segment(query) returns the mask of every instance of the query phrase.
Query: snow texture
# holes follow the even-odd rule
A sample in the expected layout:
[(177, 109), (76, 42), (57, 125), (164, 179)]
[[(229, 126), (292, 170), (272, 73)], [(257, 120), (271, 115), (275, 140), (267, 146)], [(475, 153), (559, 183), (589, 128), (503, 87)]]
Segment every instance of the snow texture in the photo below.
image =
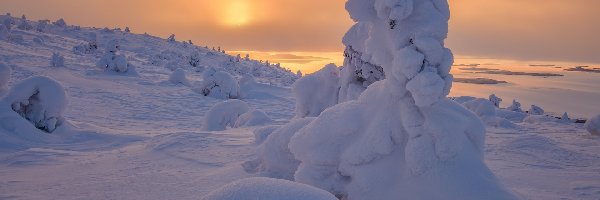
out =
[(203, 197), (202, 200), (337, 200), (337, 198), (331, 194), (320, 189), (307, 185), (290, 181), (278, 179), (254, 177), (256, 178), (248, 178), (236, 181), (226, 185), (218, 189)]
[(252, 109), (247, 112), (239, 116), (239, 117), (235, 123), (234, 127), (241, 127), (260, 126), (265, 125), (273, 122), (273, 121), (264, 111), (256, 109)]
[(585, 123), (585, 127), (587, 131), (591, 134), (595, 136), (600, 136), (600, 115), (598, 115), (596, 116), (591, 118)]
[(320, 70), (312, 74), (304, 76), (295, 82), (292, 86), (292, 90), (296, 98), (296, 118), (309, 117), (314, 117), (319, 116), (320, 113), (326, 109), (338, 103), (339, 79), (339, 70), (335, 64), (328, 64)]
[(53, 53), (51, 59), (50, 65), (53, 67), (63, 67), (65, 66), (64, 61), (64, 57), (61, 55), (57, 53)]
[(8, 65), (3, 62), (0, 61), (0, 97), (8, 90), (8, 86), (11, 76), (12, 70)]
[(66, 108), (68, 103), (65, 91), (61, 84), (50, 78), (42, 76), (36, 76), (24, 80), (13, 86), (10, 92), (6, 95), (2, 101), (8, 105), (10, 105), (13, 111), (17, 113), (30, 122), (37, 128), (46, 132), (51, 133), (59, 126), (64, 123), (64, 119), (62, 115)]
[(199, 87), (194, 89), (199, 92), (205, 96), (207, 96), (219, 99), (235, 99), (240, 96), (239, 85), (237, 80), (230, 74), (226, 72), (222, 71), (218, 71), (213, 68), (208, 68), (203, 74), (203, 79)]
[[(362, 53), (361, 60), (383, 67), (386, 79), (369, 85), (356, 101), (348, 101), (326, 109), (316, 119), (294, 134), (289, 144), (290, 151), (300, 163), (293, 177), (296, 181), (312, 185), (331, 192), (339, 198), (351, 200), (366, 199), (396, 199), (400, 197), (408, 199), (515, 199), (513, 195), (503, 188), (482, 160), (485, 136), (485, 126), (478, 117), (453, 101), (446, 98), (450, 90), (453, 77), (449, 74), (453, 61), (452, 51), (443, 47), (448, 30), (449, 8), (446, 0), (348, 0), (345, 7), (357, 23), (345, 37), (345, 44), (352, 44), (353, 49)], [(317, 95), (313, 89), (298, 96)], [(367, 31), (354, 31), (356, 26), (362, 26)], [(325, 85), (312, 83), (321, 87)]]
[(169, 83), (170, 82), (174, 84), (181, 84), (187, 86), (191, 86), (191, 84), (189, 80), (187, 79), (186, 74), (184, 69), (178, 68), (170, 75), (169, 79)]
[(204, 122), (202, 126), (202, 130), (207, 131), (221, 131), (225, 130), (227, 126), (232, 127), (233, 128), (240, 115), (246, 113), (249, 109), (248, 104), (242, 100), (233, 99), (218, 103), (212, 107), (210, 109), (204, 118)]

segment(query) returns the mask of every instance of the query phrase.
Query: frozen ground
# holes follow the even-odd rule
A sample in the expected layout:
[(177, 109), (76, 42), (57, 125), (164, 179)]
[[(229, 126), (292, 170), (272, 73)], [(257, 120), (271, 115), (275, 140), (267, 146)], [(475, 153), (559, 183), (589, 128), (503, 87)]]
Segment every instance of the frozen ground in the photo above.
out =
[[(10, 85), (34, 75), (44, 75), (59, 81), (66, 89), (70, 102), (64, 116), (77, 130), (76, 134), (64, 136), (52, 135), (43, 137), (55, 138), (52, 142), (13, 144), (7, 139), (12, 133), (5, 123), (0, 129), (0, 199), (197, 199), (232, 181), (252, 176), (243, 171), (241, 163), (255, 158), (254, 127), (231, 129), (219, 132), (201, 131), (204, 116), (213, 105), (224, 100), (205, 97), (185, 86), (167, 82), (172, 71), (166, 64), (152, 65), (147, 59), (167, 48), (177, 52), (186, 47), (169, 43), (162, 39), (119, 32), (105, 33), (100, 30), (53, 30), (43, 33), (14, 29), (11, 34), (23, 35), (24, 44), (0, 40), (0, 59), (13, 69)], [(542, 118), (525, 122), (515, 120), (517, 127), (488, 127), (484, 161), (506, 186), (524, 199), (600, 199), (600, 139), (589, 136), (582, 124), (564, 123)], [(84, 42), (81, 31), (96, 32), (100, 41), (116, 37), (123, 40), (124, 53), (136, 68), (137, 76), (118, 75), (106, 73), (96, 67), (97, 55), (75, 55), (71, 48)], [(255, 85), (244, 100), (253, 108), (262, 110), (275, 121), (271, 125), (285, 124), (294, 116), (294, 96), (284, 80), (279, 79), (268, 84)], [(229, 59), (226, 55), (213, 56), (202, 54), (202, 65), (220, 65), (220, 59)], [(65, 57), (65, 67), (59, 68), (49, 67), (53, 52), (57, 52)], [(191, 82), (200, 81), (201, 74), (195, 67), (184, 67)], [(34, 43), (33, 38), (43, 38), (43, 44)], [(264, 83), (270, 82), (265, 78), (258, 81)]]

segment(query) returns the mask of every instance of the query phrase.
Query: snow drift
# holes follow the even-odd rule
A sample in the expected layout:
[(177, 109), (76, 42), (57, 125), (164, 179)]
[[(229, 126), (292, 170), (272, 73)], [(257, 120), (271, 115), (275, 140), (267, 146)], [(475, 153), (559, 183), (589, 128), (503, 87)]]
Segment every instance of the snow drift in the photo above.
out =
[(249, 109), (247, 103), (243, 101), (235, 99), (227, 100), (228, 101), (221, 102), (215, 105), (209, 110), (205, 116), (204, 123), (201, 130), (208, 131), (220, 131), (225, 130), (226, 126), (234, 127), (234, 126), (240, 115), (246, 113)]
[(258, 177), (256, 178), (249, 178), (236, 181), (226, 185), (201, 198), (204, 200), (337, 200), (336, 197), (326, 191), (303, 184), (279, 179), (263, 178)]
[[(448, 32), (449, 7), (447, 1), (441, 0), (349, 0), (345, 5), (351, 17), (368, 31), (349, 31), (345, 38), (355, 38), (353, 49), (362, 53), (363, 60), (383, 68), (386, 79), (371, 84), (356, 101), (348, 101), (326, 109), (313, 121), (297, 132), (290, 140), (289, 149), (300, 164), (294, 175), (295, 181), (315, 186), (328, 191), (340, 198), (349, 200), (372, 199), (514, 199), (512, 195), (501, 186), (482, 160), (485, 136), (485, 127), (479, 118), (455, 102), (446, 98), (451, 88), (452, 77), (449, 73), (453, 62), (453, 54), (443, 45)], [(364, 32), (368, 35), (351, 36)]]
[(295, 82), (292, 86), (292, 90), (296, 98), (296, 118), (309, 117), (316, 117), (325, 109), (338, 103), (339, 79), (339, 70), (335, 64), (329, 64), (320, 70), (312, 74), (304, 76)]
[(2, 101), (8, 105), (10, 105), (13, 111), (17, 113), (30, 122), (39, 129), (49, 133), (52, 132), (65, 121), (62, 115), (68, 103), (65, 91), (61, 84), (50, 78), (42, 76), (36, 76), (24, 80), (13, 86), (11, 90)]
[(600, 115), (598, 115), (596, 116), (591, 118), (585, 123), (585, 127), (587, 131), (591, 134), (596, 136), (600, 136)]

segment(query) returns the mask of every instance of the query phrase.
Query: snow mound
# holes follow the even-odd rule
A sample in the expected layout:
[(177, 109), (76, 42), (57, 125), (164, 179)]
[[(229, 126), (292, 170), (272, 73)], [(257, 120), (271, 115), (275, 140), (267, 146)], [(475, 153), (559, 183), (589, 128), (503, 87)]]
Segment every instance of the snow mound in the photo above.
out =
[(241, 127), (258, 126), (268, 124), (274, 121), (264, 112), (264, 111), (256, 109), (252, 109), (247, 112), (239, 116), (239, 117), (235, 123), (234, 127)]
[(67, 97), (64, 89), (60, 83), (50, 78), (42, 76), (37, 76), (26, 79), (15, 85), (3, 100), (6, 104), (11, 105), (11, 109), (33, 124), (37, 128), (46, 132), (51, 133), (65, 121), (62, 115), (68, 104)]
[(307, 185), (290, 181), (277, 179), (255, 177), (255, 178), (242, 179), (226, 185), (210, 193), (202, 198), (204, 200), (337, 200), (337, 198), (331, 194), (320, 189)]
[(249, 109), (248, 105), (246, 102), (239, 100), (233, 99), (218, 103), (209, 109), (204, 119), (204, 123), (201, 130), (208, 131), (221, 131), (225, 130), (227, 126), (234, 127), (234, 126), (240, 115), (246, 113)]
[(528, 111), (529, 114), (532, 115), (544, 115), (545, 113), (545, 111), (540, 107), (535, 105), (531, 105), (530, 109)]
[(496, 107), (494, 103), (488, 100), (484, 99), (475, 99), (461, 104), (473, 112), (478, 116), (489, 126), (500, 128), (515, 128), (518, 126), (511, 122), (506, 119), (502, 118), (496, 116)]
[(285, 125), (273, 131), (261, 145), (257, 149), (257, 160), (249, 161), (243, 164), (245, 170), (250, 173), (258, 173), (263, 176), (274, 178), (278, 178), (290, 180), (293, 180), (294, 174), (300, 162), (294, 158), (294, 155), (289, 151), (288, 144), (293, 135), (309, 123), (315, 119), (311, 117), (296, 119)]
[(8, 90), (8, 85), (11, 77), (12, 69), (7, 65), (3, 62), (0, 62), (0, 96), (1, 98), (2, 94)]
[(510, 111), (517, 112), (523, 112), (521, 108), (521, 102), (520, 104), (517, 100), (513, 100), (512, 104), (510, 104), (512, 105), (506, 108), (506, 109)]
[(600, 136), (600, 115), (598, 115), (596, 116), (591, 118), (585, 123), (585, 127), (587, 131), (591, 134), (596, 136)]
[(500, 105), (502, 101), (502, 99), (498, 97), (494, 94), (491, 94), (489, 97), (489, 101), (491, 101), (494, 105), (495, 107), (499, 108)]
[(64, 57), (61, 55), (57, 53), (53, 53), (50, 64), (53, 67), (63, 67), (65, 66), (64, 61)]
[[(348, 0), (345, 6), (357, 24), (364, 23), (366, 36), (348, 37), (362, 54), (362, 60), (382, 67), (386, 78), (368, 86), (358, 99), (338, 104), (323, 111), (317, 118), (293, 135), (288, 146), (291, 152), (300, 163), (294, 175), (295, 181), (315, 186), (330, 192), (339, 198), (348, 200), (371, 199), (385, 200), (402, 198), (409, 199), (516, 199), (497, 180), (483, 161), (485, 133), (485, 127), (481, 120), (462, 106), (446, 97), (452, 85), (453, 76), (449, 74), (453, 61), (453, 54), (443, 45), (448, 32), (449, 8), (445, 0)], [(308, 95), (321, 96), (315, 90), (319, 88), (313, 86), (299, 97)], [(328, 102), (328, 98), (320, 101), (322, 106)], [(326, 87), (323, 83), (317, 87)]]
[(189, 80), (187, 78), (184, 70), (180, 68), (177, 68), (170, 76), (168, 81), (174, 84), (181, 84), (187, 86), (191, 86), (191, 84)]
[(230, 74), (226, 72), (222, 71), (217, 71), (213, 68), (209, 68), (204, 72), (203, 77), (200, 87), (194, 89), (199, 92), (205, 96), (221, 99), (234, 99), (239, 97), (239, 87), (238, 83), (234, 77)]
[(276, 130), (280, 128), (282, 126), (277, 125), (273, 125), (271, 126), (265, 126), (255, 129), (253, 132), (255, 139), (255, 144), (259, 145), (263, 143), (267, 138), (270, 134), (271, 134)]
[(309, 117), (316, 117), (324, 110), (336, 104), (338, 100), (339, 82), (339, 70), (335, 64), (328, 64), (320, 70), (312, 74), (304, 76), (295, 82), (292, 86), (292, 90), (296, 99), (296, 118)]

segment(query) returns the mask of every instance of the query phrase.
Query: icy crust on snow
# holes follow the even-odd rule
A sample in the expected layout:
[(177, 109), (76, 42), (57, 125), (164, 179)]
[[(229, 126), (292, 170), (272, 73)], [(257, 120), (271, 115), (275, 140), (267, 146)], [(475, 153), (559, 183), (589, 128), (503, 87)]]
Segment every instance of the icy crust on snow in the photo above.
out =
[(320, 70), (312, 74), (304, 76), (295, 82), (292, 86), (292, 91), (296, 98), (296, 118), (309, 117), (316, 117), (324, 110), (338, 103), (338, 96), (339, 70), (335, 64), (328, 64)]
[(248, 178), (236, 181), (226, 185), (210, 193), (202, 198), (202, 200), (337, 200), (337, 198), (331, 194), (325, 191), (308, 185), (285, 180), (268, 178), (255, 177), (253, 178)]
[(39, 129), (49, 133), (53, 132), (57, 127), (64, 123), (64, 119), (62, 115), (68, 103), (67, 97), (64, 89), (60, 83), (50, 78), (42, 76), (35, 76), (22, 81), (13, 86), (11, 90), (2, 101), (2, 102), (11, 107), (13, 111), (17, 113), (30, 122)]
[(205, 116), (203, 125), (202, 126), (202, 130), (207, 131), (223, 131), (228, 126), (233, 128), (239, 116), (245, 113), (249, 110), (248, 104), (242, 100), (233, 99), (218, 103), (212, 107), (210, 109)]
[(600, 115), (598, 115), (596, 116), (591, 118), (585, 123), (585, 127), (587, 131), (591, 134), (596, 136), (600, 136)]
[[(449, 73), (454, 58), (449, 49), (444, 48), (444, 40), (447, 34), (449, 14), (447, 1), (442, 0), (349, 0), (345, 6), (357, 24), (345, 37), (345, 44), (354, 44), (355, 50), (361, 52), (363, 60), (383, 68), (386, 79), (371, 84), (356, 101), (348, 101), (326, 109), (313, 121), (293, 136), (289, 144), (290, 151), (300, 163), (294, 177), (296, 181), (324, 189), (343, 199), (396, 199), (401, 196), (410, 199), (512, 199), (515, 198), (499, 184), (482, 160), (485, 135), (485, 126), (477, 116), (457, 103), (446, 98), (451, 87), (452, 77)], [(355, 31), (356, 26), (363, 26), (367, 31)]]

